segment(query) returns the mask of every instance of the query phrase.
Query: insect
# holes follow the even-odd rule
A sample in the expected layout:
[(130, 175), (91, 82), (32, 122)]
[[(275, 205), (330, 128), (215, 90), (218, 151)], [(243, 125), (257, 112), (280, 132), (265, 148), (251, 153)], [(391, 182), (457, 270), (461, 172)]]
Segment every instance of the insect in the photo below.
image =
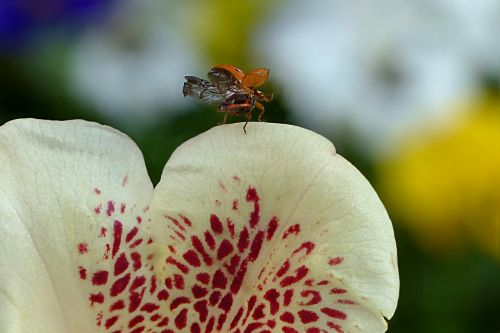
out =
[(273, 93), (266, 94), (256, 89), (267, 81), (269, 74), (269, 70), (265, 68), (257, 68), (245, 74), (242, 70), (232, 65), (222, 64), (213, 67), (207, 74), (209, 80), (205, 80), (194, 76), (185, 76), (186, 82), (184, 82), (183, 91), (184, 97), (189, 96), (206, 103), (214, 104), (218, 104), (218, 112), (225, 112), (223, 124), (226, 123), (228, 114), (243, 115), (247, 118), (243, 129), (246, 134), (246, 126), (252, 117), (252, 113), (256, 107), (260, 111), (258, 115), (258, 121), (262, 121), (265, 109), (261, 102), (270, 102), (273, 98)]

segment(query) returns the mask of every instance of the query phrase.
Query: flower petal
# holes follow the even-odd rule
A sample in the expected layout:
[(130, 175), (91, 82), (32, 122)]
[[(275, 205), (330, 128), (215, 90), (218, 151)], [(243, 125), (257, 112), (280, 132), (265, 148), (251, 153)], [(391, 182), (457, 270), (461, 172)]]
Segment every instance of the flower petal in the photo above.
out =
[[(188, 142), (177, 150), (168, 164), (148, 210), (152, 189), (140, 153), (130, 141), (111, 129), (81, 121), (59, 122), (24, 120), (7, 123), (0, 130), (0, 162), (5, 170), (0, 176), (1, 189), (0, 298), (2, 332), (86, 332), (98, 330), (125, 333), (190, 331), (267, 332), (380, 332), (386, 329), (382, 316), (391, 317), (397, 301), (398, 283), (394, 237), (386, 212), (370, 185), (350, 164), (336, 154), (330, 142), (311, 132), (291, 126), (271, 124), (250, 124), (248, 136), (243, 133), (240, 125), (218, 127)], [(149, 226), (155, 226), (155, 234), (149, 234)]]
[[(109, 295), (105, 293), (92, 293), (96, 285), (110, 285), (114, 279), (114, 266), (120, 253), (130, 253), (129, 248), (125, 249), (118, 234), (128, 235), (137, 223), (136, 219), (149, 203), (153, 193), (153, 188), (147, 173), (141, 153), (129, 138), (115, 130), (97, 124), (81, 121), (60, 122), (24, 119), (12, 121), (0, 127), (0, 285), (0, 332), (22, 332), (62, 333), (71, 332), (95, 332), (103, 314), (96, 310), (108, 301)], [(111, 260), (101, 257), (106, 247)]]
[(154, 223), (155, 243), (164, 245), (164, 256), (155, 266), (156, 275), (168, 284), (177, 279), (179, 286), (170, 288), (170, 294), (171, 326), (175, 331), (189, 329), (193, 332), (220, 330), (227, 332), (307, 332), (382, 332), (387, 329), (383, 316), (390, 318), (395, 311), (399, 290), (399, 284), (395, 242), (391, 223), (383, 206), (371, 186), (357, 170), (338, 154), (329, 141), (315, 133), (293, 126), (252, 122), (244, 135), (240, 124), (217, 127), (183, 144), (173, 155), (167, 164), (151, 205), (152, 214), (164, 223)]

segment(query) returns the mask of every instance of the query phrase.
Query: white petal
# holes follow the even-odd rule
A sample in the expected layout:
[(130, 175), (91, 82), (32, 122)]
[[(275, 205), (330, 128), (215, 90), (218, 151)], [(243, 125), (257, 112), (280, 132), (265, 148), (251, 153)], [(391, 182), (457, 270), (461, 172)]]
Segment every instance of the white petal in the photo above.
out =
[[(158, 2), (142, 2), (126, 1), (119, 4), (105, 28), (101, 25), (89, 29), (77, 42), (70, 55), (69, 81), (75, 94), (85, 103), (91, 103), (96, 110), (122, 123), (134, 124), (138, 120), (155, 122), (156, 116), (170, 110), (181, 110), (193, 102), (184, 98), (180, 92), (178, 80), (201, 64), (199, 47), (191, 41), (184, 26), (186, 21), (192, 14), (184, 3)], [(132, 51), (127, 41), (132, 35), (135, 45)]]
[[(214, 331), (245, 332), (257, 327), (266, 332), (282, 329), (284, 333), (303, 332), (381, 332), (386, 330), (382, 315), (391, 317), (397, 301), (398, 285), (395, 244), (390, 221), (376, 194), (359, 172), (336, 154), (331, 143), (314, 133), (291, 126), (271, 124), (250, 124), (246, 136), (240, 124), (218, 127), (188, 142), (176, 151), (167, 167), (148, 211), (143, 210), (151, 200), (152, 190), (142, 159), (135, 145), (115, 131), (82, 121), (58, 122), (25, 120), (8, 123), (0, 129), (1, 196), (0, 205), (0, 296), (2, 332), (132, 332)], [(157, 230), (149, 241), (148, 222), (154, 222)]]
[[(113, 277), (113, 261), (102, 258), (107, 243), (111, 252), (118, 251), (131, 252), (115, 241), (113, 227), (118, 219), (123, 226), (123, 234), (132, 229), (137, 217), (149, 203), (153, 190), (140, 151), (129, 138), (115, 130), (97, 124), (81, 121), (57, 122), (27, 119), (10, 122), (0, 127), (0, 333), (83, 333), (99, 331), (96, 320), (100, 321), (99, 306), (107, 305), (109, 295), (103, 294), (103, 304), (97, 295), (93, 306), (91, 301), (93, 274), (100, 269), (110, 271), (107, 285), (108, 289)], [(104, 276), (100, 275), (101, 281), (93, 281), (103, 284)]]
[[(393, 152), (397, 147), (398, 138), (409, 130), (416, 131), (432, 122), (449, 119), (457, 109), (452, 107), (455, 103), (476, 95), (482, 88), (481, 73), (498, 73), (499, 67), (498, 57), (500, 44), (496, 42), (499, 23), (499, 2), (494, 0), (469, 1), (465, 0), (426, 0), (407, 3), (396, 0), (363, 1), (363, 6), (355, 1), (316, 1), (314, 7), (303, 1), (289, 1), (260, 30), (255, 43), (271, 70), (272, 80), (279, 83), (287, 106), (301, 122), (321, 132), (330, 133), (333, 128), (349, 128), (364, 151), (372, 154)], [(387, 11), (393, 13), (390, 20), (385, 19)]]
[[(392, 226), (383, 205), (366, 179), (351, 165), (335, 152), (333, 145), (326, 139), (312, 132), (294, 126), (260, 123), (250, 123), (245, 135), (240, 124), (217, 127), (183, 144), (173, 155), (167, 164), (151, 205), (154, 216), (163, 216), (164, 223), (156, 223), (155, 242), (170, 245), (164, 256), (171, 262), (163, 267), (159, 261), (156, 267), (159, 276), (172, 277), (172, 270), (181, 277), (185, 285), (182, 291), (172, 290), (172, 298), (187, 296), (186, 304), (173, 309), (172, 318), (176, 318), (177, 330), (199, 325), (203, 331), (213, 321), (222, 323), (222, 331), (233, 332), (238, 328), (243, 332), (254, 324), (264, 332), (329, 332), (382, 332), (387, 330), (383, 316), (390, 318), (395, 311), (399, 290), (396, 249)], [(194, 302), (206, 311), (197, 310)], [(214, 296), (217, 289), (222, 294)]]

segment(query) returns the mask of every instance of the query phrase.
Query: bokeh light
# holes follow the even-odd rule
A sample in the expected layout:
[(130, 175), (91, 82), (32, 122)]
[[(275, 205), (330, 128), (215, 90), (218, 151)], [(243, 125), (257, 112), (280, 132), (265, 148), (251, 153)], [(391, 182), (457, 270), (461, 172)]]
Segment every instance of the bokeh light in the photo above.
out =
[(378, 178), (383, 192), (417, 241), (432, 255), (440, 256), (472, 244), (500, 260), (500, 96), (483, 97), (457, 108), (464, 111), (456, 113), (456, 118), (441, 126), (424, 129), (405, 139), (400, 145), (398, 153), (381, 162)]

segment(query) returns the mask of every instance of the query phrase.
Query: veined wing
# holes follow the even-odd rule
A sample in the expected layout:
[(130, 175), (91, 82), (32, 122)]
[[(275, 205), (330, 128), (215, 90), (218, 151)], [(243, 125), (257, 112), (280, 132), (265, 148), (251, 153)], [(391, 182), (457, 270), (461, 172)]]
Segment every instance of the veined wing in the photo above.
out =
[(188, 95), (194, 98), (203, 102), (213, 104), (220, 103), (225, 100), (225, 92), (221, 92), (216, 85), (206, 80), (193, 76), (185, 76), (186, 82), (184, 83), (183, 90), (184, 97), (188, 96)]
[(222, 68), (212, 68), (207, 75), (210, 81), (221, 93), (226, 94), (230, 90), (240, 86), (242, 84), (238, 80), (233, 74), (226, 70)]

